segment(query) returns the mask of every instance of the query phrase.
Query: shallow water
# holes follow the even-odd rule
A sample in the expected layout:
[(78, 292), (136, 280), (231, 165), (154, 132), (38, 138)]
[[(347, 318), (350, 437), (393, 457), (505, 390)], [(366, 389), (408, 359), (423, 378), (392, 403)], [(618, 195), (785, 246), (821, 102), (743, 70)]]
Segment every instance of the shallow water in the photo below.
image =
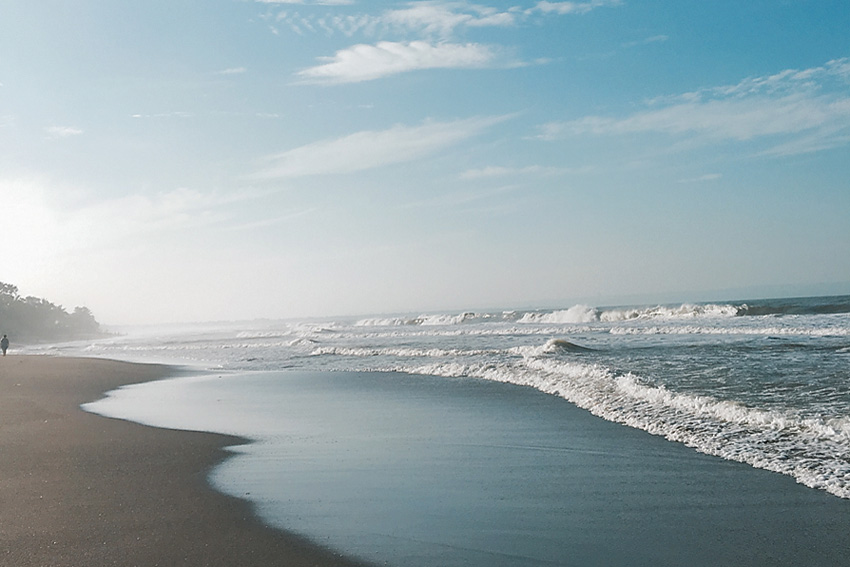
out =
[(843, 528), (850, 523), (850, 435), (850, 297), (720, 304), (598, 309), (583, 306), (540, 312), (471, 313), (334, 321), (236, 323), (194, 328), (137, 330), (108, 341), (52, 347), (49, 351), (187, 364), (211, 374), (126, 388), (92, 409), (161, 426), (219, 431), (258, 440), (233, 450), (236, 456), (211, 473), (211, 481), (222, 491), (251, 500), (268, 523), (303, 534), (321, 544), (380, 563), (409, 567), (441, 565), (844, 565), (849, 548)]
[(388, 371), (456, 378), (471, 378), (525, 385), (563, 398), (608, 420), (642, 429), (709, 454), (786, 474), (800, 482), (846, 499), (850, 493), (850, 296), (770, 300), (700, 305), (649, 306), (600, 309), (583, 306), (548, 311), (444, 314), (343, 320), (233, 323), (190, 328), (130, 330), (127, 335), (104, 341), (51, 348), (50, 352), (79, 352), (89, 355), (187, 364), (226, 371), (283, 370)]
[(319, 544), (377, 563), (410, 567), (577, 565), (717, 565), (722, 558), (730, 564), (764, 565), (831, 564), (849, 550), (843, 528), (850, 519), (850, 508), (840, 499), (796, 485), (792, 479), (704, 455), (640, 431), (599, 419), (559, 398), (528, 388), (476, 379), (458, 379), (389, 373), (296, 371), (198, 376), (128, 387), (112, 393), (108, 399), (86, 406), (89, 410), (161, 426), (215, 431), (251, 437), (255, 442), (232, 449), (235, 456), (211, 472), (211, 482), (221, 491), (253, 501), (259, 514), (272, 525), (307, 536)]

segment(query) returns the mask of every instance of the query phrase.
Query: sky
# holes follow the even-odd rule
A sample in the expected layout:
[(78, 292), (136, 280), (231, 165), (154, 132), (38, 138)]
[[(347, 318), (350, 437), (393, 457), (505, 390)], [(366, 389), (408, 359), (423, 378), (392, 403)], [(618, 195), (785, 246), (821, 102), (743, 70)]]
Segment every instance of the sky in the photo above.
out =
[(850, 293), (850, 4), (845, 0), (591, 0), (583, 1), (145, 0), (0, 0), (0, 281), (68, 308), (86, 305), (103, 324), (129, 324), (541, 307), (729, 299), (788, 294)]

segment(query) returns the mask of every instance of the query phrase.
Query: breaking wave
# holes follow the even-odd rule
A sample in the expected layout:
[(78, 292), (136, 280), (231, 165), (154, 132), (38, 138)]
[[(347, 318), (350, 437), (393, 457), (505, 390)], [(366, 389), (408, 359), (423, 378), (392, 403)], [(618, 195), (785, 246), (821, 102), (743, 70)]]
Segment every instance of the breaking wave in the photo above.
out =
[(850, 296), (835, 296), (823, 298), (813, 298), (764, 300), (735, 303), (685, 303), (677, 305), (662, 305), (631, 307), (617, 307), (603, 308), (580, 304), (564, 309), (521, 311), (505, 311), (493, 313), (483, 313), (471, 312), (364, 318), (355, 323), (355, 327), (441, 326), (497, 322), (531, 324), (580, 324), (659, 320), (668, 321), (687, 320), (722, 319), (737, 317), (757, 317), (770, 316), (850, 313)]
[(525, 323), (537, 323), (560, 324), (604, 322), (617, 322), (621, 321), (663, 319), (663, 320), (734, 317), (739, 315), (739, 307), (732, 305), (717, 305), (713, 304), (703, 305), (684, 304), (676, 307), (664, 306), (615, 309), (601, 309), (578, 304), (566, 310), (547, 312), (533, 312), (524, 314), (518, 322)]
[(546, 393), (559, 396), (604, 419), (637, 428), (689, 446), (701, 452), (791, 476), (804, 485), (826, 491), (843, 498), (850, 498), (850, 462), (846, 449), (850, 436), (850, 418), (820, 419), (807, 418), (790, 411), (764, 410), (748, 407), (738, 402), (674, 392), (662, 386), (647, 385), (641, 378), (630, 373), (618, 374), (603, 366), (563, 360), (552, 356), (551, 343), (536, 351), (527, 350), (521, 363), (502, 364), (449, 362), (428, 364), (407, 370), (412, 372), (454, 377), (472, 377), (532, 387)]
[[(850, 296), (615, 308), (575, 305), (567, 309), (452, 313), (336, 321), (231, 323), (224, 328), (199, 327), (187, 335), (148, 332), (131, 339), (117, 337), (82, 347), (83, 355), (172, 362), (179, 361), (232, 370), (299, 368), (326, 370), (382, 370), (456, 377), (472, 377), (527, 386), (561, 397), (608, 420), (639, 428), (706, 453), (794, 476), (801, 483), (850, 499), (850, 393), (847, 389), (850, 324)], [(48, 353), (71, 345), (45, 347)]]

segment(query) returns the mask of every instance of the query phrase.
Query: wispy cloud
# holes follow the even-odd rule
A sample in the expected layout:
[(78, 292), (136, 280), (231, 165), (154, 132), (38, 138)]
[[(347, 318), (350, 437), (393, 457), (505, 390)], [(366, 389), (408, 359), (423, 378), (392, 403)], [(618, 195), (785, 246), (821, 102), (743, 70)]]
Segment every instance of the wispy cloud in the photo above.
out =
[(295, 219), (310, 215), (316, 212), (317, 208), (306, 208), (308, 209), (294, 210), (285, 214), (246, 223), (231, 226), (227, 229), (235, 232), (244, 231), (251, 231), (276, 226), (284, 223), (288, 223)]
[(277, 33), (277, 25), (285, 25), (296, 34), (301, 35), (321, 33), (328, 36), (340, 34), (346, 37), (352, 37), (358, 34), (373, 37), (378, 34), (378, 29), (387, 28), (380, 17), (367, 14), (327, 14), (319, 16), (312, 14), (303, 15), (299, 12), (283, 11), (272, 17), (273, 21), (272, 30)]
[(620, 135), (646, 133), (662, 133), (674, 136), (688, 136), (702, 139), (707, 142), (732, 141), (745, 141), (784, 135), (805, 136), (806, 141), (783, 141), (782, 145), (765, 152), (779, 154), (813, 151), (845, 144), (850, 133), (850, 98), (846, 85), (850, 77), (850, 59), (830, 61), (825, 66), (804, 70), (787, 70), (770, 76), (750, 78), (733, 85), (714, 87), (681, 95), (650, 101), (648, 109), (622, 118), (599, 116), (589, 116), (570, 121), (548, 123), (541, 127), (539, 138), (550, 140), (583, 135)]
[(300, 71), (297, 75), (302, 83), (337, 84), (367, 81), (414, 70), (435, 69), (460, 69), (483, 68), (495, 65), (501, 59), (497, 50), (492, 47), (478, 44), (453, 44), (449, 43), (431, 44), (423, 41), (411, 42), (381, 42), (375, 45), (358, 45), (339, 51), (332, 57), (322, 58), (325, 62), (317, 66)]
[(266, 158), (267, 165), (251, 177), (258, 179), (292, 178), (305, 176), (352, 173), (389, 165), (411, 161), (431, 155), (477, 135), (486, 129), (508, 118), (507, 116), (476, 118), (446, 122), (427, 122), (418, 126), (395, 126), (387, 130), (358, 132), (344, 137), (309, 144)]
[(574, 2), (570, 1), (558, 2), (551, 2), (544, 0), (537, 3), (533, 9), (528, 12), (541, 12), (545, 14), (550, 14), (552, 13), (560, 15), (573, 14), (585, 14), (599, 7), (614, 6), (621, 4), (621, 0), (593, 0), (586, 2)]
[(500, 166), (490, 166), (482, 168), (468, 170), (462, 173), (460, 177), (467, 180), (505, 177), (512, 176), (534, 176), (543, 177), (564, 175), (577, 172), (578, 170), (560, 167), (547, 167), (536, 165), (517, 168)]
[(235, 75), (247, 73), (247, 69), (244, 67), (234, 67), (232, 68), (227, 68), (216, 72), (215, 75)]
[(621, 119), (592, 116), (569, 122), (549, 125), (549, 133), (566, 132), (574, 134), (623, 134), (647, 132), (660, 132), (670, 134), (697, 134), (716, 139), (748, 140), (753, 138), (778, 134), (799, 132), (830, 124), (836, 119), (844, 121), (850, 118), (850, 100), (832, 100), (824, 97), (810, 98), (800, 95), (796, 95), (773, 99), (758, 97), (742, 99), (678, 104), (657, 110), (643, 112)]
[(772, 75), (749, 77), (735, 84), (707, 88), (671, 97), (662, 97), (650, 101), (650, 104), (657, 104), (714, 100), (762, 95), (778, 96), (804, 92), (810, 92), (832, 89), (846, 92), (850, 79), (850, 57), (828, 61), (824, 65), (803, 70), (787, 69)]
[(388, 25), (394, 27), (447, 38), (454, 34), (458, 28), (505, 27), (515, 25), (519, 14), (516, 10), (502, 11), (482, 5), (460, 2), (423, 1), (409, 3), (405, 8), (387, 11), (382, 17), (382, 21)]
[(635, 47), (645, 45), (649, 45), (659, 43), (663, 43), (669, 40), (669, 36), (665, 35), (657, 35), (649, 37), (640, 40), (627, 42), (622, 45), (625, 47)]
[[(448, 40), (465, 30), (476, 28), (504, 28), (516, 26), (534, 17), (541, 17), (585, 14), (599, 7), (620, 5), (620, 0), (597, 0), (586, 2), (551, 2), (543, 1), (524, 9), (518, 6), (503, 10), (480, 4), (459, 0), (426, 0), (405, 3), (401, 8), (389, 9), (377, 14), (360, 13), (354, 14), (329, 13), (323, 15), (303, 13), (286, 9), (271, 17), (275, 23), (286, 25), (297, 34), (324, 33), (328, 35), (339, 33), (349, 37), (361, 32), (368, 36), (392, 34), (417, 34), (421, 37)], [(265, 4), (308, 4), (300, 1), (270, 1)], [(338, 5), (348, 5), (348, 2), (330, 3), (313, 2), (309, 4)]]
[(297, 34), (314, 33), (323, 33), (329, 35), (340, 34), (351, 37), (359, 33), (369, 36), (395, 34), (414, 34), (426, 38), (449, 39), (464, 28), (507, 27), (516, 24), (519, 18), (529, 15), (517, 9), (503, 11), (490, 7), (472, 3), (459, 1), (441, 2), (443, 1), (426, 1), (406, 3), (400, 8), (386, 10), (378, 14), (359, 13), (355, 14), (332, 13), (323, 15), (309, 14), (293, 11), (282, 11), (273, 17), (276, 23), (286, 25)]
[[(321, 57), (317, 65), (296, 73), (300, 83), (340, 84), (372, 80), (404, 72), (427, 69), (488, 68), (506, 68), (522, 66), (526, 64), (510, 55), (512, 49), (478, 43), (460, 43), (457, 38), (470, 29), (515, 27), (533, 18), (586, 13), (598, 7), (618, 5), (619, 0), (594, 0), (586, 2), (539, 2), (530, 8), (512, 7), (506, 10), (464, 1), (425, 0), (405, 3), (399, 8), (385, 10), (379, 14), (303, 14), (299, 11), (283, 10), (275, 16), (268, 14), (265, 19), (273, 21), (272, 29), (277, 33), (277, 25), (285, 25), (299, 35), (321, 33), (331, 36), (338, 33), (348, 37), (359, 35), (393, 39), (374, 43), (362, 43), (338, 51), (332, 56)], [(537, 63), (545, 62), (545, 58), (537, 58)], [(399, 36), (410, 39), (398, 41)]]
[(165, 112), (149, 114), (134, 114), (130, 116), (136, 119), (155, 118), (159, 119), (164, 118), (174, 118), (183, 119), (192, 118), (196, 115), (190, 112), (180, 111), (173, 111), (169, 112)]
[(81, 135), (85, 132), (82, 129), (64, 126), (51, 126), (44, 129), (47, 135), (51, 139), (58, 139)]
[(685, 184), (695, 183), (699, 183), (718, 180), (722, 178), (722, 174), (716, 173), (709, 173), (697, 177), (682, 179), (679, 180), (678, 183)]

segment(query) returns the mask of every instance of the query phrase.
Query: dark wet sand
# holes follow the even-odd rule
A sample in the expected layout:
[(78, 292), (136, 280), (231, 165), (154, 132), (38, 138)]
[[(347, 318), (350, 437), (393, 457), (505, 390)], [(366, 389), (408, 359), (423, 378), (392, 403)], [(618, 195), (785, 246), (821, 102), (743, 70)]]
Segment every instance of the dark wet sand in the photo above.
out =
[(10, 356), (0, 357), (0, 565), (13, 567), (154, 566), (224, 566), (228, 567), (273, 566), (346, 566), (358, 564), (286, 533), (266, 527), (257, 520), (248, 504), (211, 490), (205, 479), (210, 468), (227, 456), (222, 448), (239, 440), (221, 435), (158, 429), (86, 413), (78, 405), (101, 398), (102, 393), (122, 385), (152, 380), (175, 373), (170, 367), (81, 358)]

